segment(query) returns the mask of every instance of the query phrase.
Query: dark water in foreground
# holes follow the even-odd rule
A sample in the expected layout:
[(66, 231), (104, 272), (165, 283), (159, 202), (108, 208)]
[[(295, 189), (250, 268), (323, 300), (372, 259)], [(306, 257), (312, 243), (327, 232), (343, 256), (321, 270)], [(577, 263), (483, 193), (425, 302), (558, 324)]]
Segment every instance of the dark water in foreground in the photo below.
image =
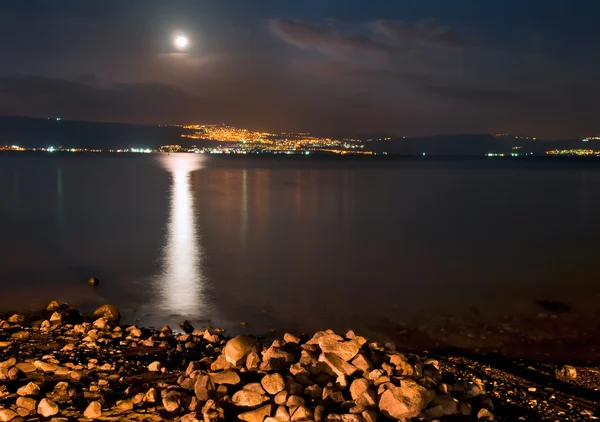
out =
[[(0, 310), (38, 308), (52, 299), (61, 299), (87, 309), (105, 301), (121, 305), (126, 321), (155, 326), (188, 319), (198, 326), (209, 324), (240, 331), (239, 321), (248, 321), (248, 331), (265, 334), (269, 329), (307, 331), (325, 327), (348, 328), (394, 336), (403, 334), (405, 328), (416, 329), (430, 337), (439, 335), (458, 346), (472, 345), (460, 335), (486, 320), (512, 325), (507, 333), (523, 318), (536, 327), (541, 317), (535, 299), (566, 301), (579, 316), (595, 323), (600, 299), (600, 168), (595, 161), (466, 161), (295, 159), (208, 157), (186, 154), (128, 156), (0, 154)], [(92, 274), (102, 280), (98, 289), (89, 288), (85, 281)]]

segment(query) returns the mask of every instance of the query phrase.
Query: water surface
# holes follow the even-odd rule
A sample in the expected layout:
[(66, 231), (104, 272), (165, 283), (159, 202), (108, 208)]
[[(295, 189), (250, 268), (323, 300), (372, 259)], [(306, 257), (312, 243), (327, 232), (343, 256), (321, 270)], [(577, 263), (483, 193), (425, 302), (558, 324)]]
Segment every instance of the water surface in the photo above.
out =
[[(597, 258), (600, 235), (600, 169), (589, 161), (397, 160), (211, 157), (191, 154), (149, 155), (34, 155), (17, 153), (0, 155), (0, 289), (0, 310), (34, 309), (55, 298), (89, 309), (105, 300), (119, 304), (127, 321), (156, 326), (188, 319), (197, 326), (212, 325), (240, 331), (239, 321), (249, 322), (247, 330), (262, 334), (271, 329), (305, 331), (329, 327), (392, 334), (405, 327), (420, 327), (434, 315), (450, 318), (502, 318), (525, 314), (538, 317), (537, 299), (567, 301), (574, 310), (591, 319), (600, 296)], [(92, 275), (102, 280), (98, 289), (89, 288), (84, 281)]]

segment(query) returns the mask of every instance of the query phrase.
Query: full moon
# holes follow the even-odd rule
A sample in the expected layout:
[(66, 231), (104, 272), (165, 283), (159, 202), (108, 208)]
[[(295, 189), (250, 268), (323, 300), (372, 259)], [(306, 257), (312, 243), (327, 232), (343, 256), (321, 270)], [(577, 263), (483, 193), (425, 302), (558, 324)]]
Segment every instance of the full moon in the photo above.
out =
[(174, 38), (174, 44), (177, 49), (182, 51), (187, 49), (189, 45), (189, 40), (187, 36), (183, 35), (179, 35)]

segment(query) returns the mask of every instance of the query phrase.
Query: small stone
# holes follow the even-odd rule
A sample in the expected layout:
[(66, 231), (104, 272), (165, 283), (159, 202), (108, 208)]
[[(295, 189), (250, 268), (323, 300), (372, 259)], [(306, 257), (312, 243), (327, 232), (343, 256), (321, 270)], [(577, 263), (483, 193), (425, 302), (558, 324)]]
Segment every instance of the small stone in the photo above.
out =
[(228, 372), (223, 372), (214, 374), (210, 374), (211, 379), (214, 384), (236, 385), (242, 381), (239, 376), (236, 372), (230, 371), (226, 371)]
[(577, 378), (577, 372), (575, 367), (569, 365), (565, 365), (561, 370), (556, 372), (558, 375), (569, 379), (573, 379)]
[(133, 403), (129, 400), (120, 400), (116, 402), (116, 406), (112, 409), (117, 414), (126, 412), (132, 410), (134, 407)]
[(171, 392), (164, 397), (162, 401), (164, 407), (167, 412), (174, 412), (178, 410), (180, 405), (180, 401), (178, 396), (175, 392)]
[(239, 335), (229, 340), (226, 345), (223, 352), (225, 356), (226, 361), (236, 366), (240, 365), (243, 362), (247, 355), (257, 347), (257, 341), (251, 337), (243, 335)]
[(470, 404), (465, 402), (462, 402), (458, 404), (458, 412), (462, 415), (466, 416), (470, 416), (472, 413), (472, 409)]
[(398, 420), (412, 418), (416, 417), (425, 407), (433, 397), (433, 393), (410, 379), (403, 379), (399, 387), (393, 386), (382, 393), (379, 403), (379, 408), (384, 416)]
[(26, 374), (28, 374), (36, 371), (38, 369), (32, 363), (28, 362), (20, 362), (15, 365), (19, 370)]
[(313, 411), (311, 410), (307, 407), (303, 405), (300, 406), (296, 408), (296, 409), (291, 416), (291, 420), (292, 422), (301, 421), (307, 421), (312, 419), (313, 417)]
[(107, 325), (107, 321), (106, 318), (101, 317), (103, 318), (99, 318), (93, 323), (93, 327), (100, 330), (104, 330), (105, 329)]
[(251, 391), (245, 390), (241, 390), (233, 394), (232, 401), (235, 406), (242, 407), (254, 407), (259, 405), (269, 400), (269, 398), (261, 394)]
[(109, 321), (113, 321), (118, 322), (120, 318), (120, 313), (119, 309), (116, 305), (112, 304), (106, 304), (99, 307), (94, 311), (93, 316), (97, 318), (102, 317), (106, 318)]
[(283, 338), (286, 343), (292, 343), (299, 344), (300, 342), (300, 338), (297, 337), (290, 333), (287, 333), (286, 331)]
[(246, 368), (249, 370), (254, 371), (258, 370), (261, 360), (260, 355), (255, 351), (251, 351), (246, 358)]
[(269, 395), (274, 395), (284, 390), (285, 386), (285, 381), (282, 375), (278, 373), (273, 373), (275, 374), (266, 375), (262, 378), (261, 383), (262, 386)]
[(201, 401), (206, 401), (210, 399), (214, 395), (215, 389), (214, 385), (209, 375), (200, 375), (196, 380), (194, 387), (194, 390), (196, 398)]
[(344, 341), (340, 341), (340, 336), (333, 334), (335, 335), (327, 335), (323, 336), (318, 339), (318, 344), (323, 353), (331, 353), (336, 355), (347, 362), (351, 360), (356, 356), (360, 349), (360, 343), (355, 339)]
[(157, 372), (161, 370), (162, 366), (161, 362), (157, 361), (153, 361), (148, 367), (148, 370), (152, 372)]
[(59, 312), (55, 312), (50, 316), (49, 320), (51, 324), (60, 324), (62, 321), (62, 316)]
[(3, 408), (0, 408), (0, 421), (4, 422), (8, 422), (20, 416), (17, 413), (12, 410)]
[(95, 277), (90, 277), (88, 280), (88, 284), (93, 287), (97, 287), (99, 284), (99, 279)]
[(40, 394), (40, 389), (38, 385), (32, 382), (29, 382), (29, 383), (24, 386), (23, 386), (17, 390), (17, 394), (20, 396), (36, 396)]
[(25, 319), (24, 315), (14, 314), (12, 316), (8, 318), (8, 322), (12, 323), (13, 324), (19, 324), (19, 325), (23, 324), (23, 323)]
[(191, 333), (194, 332), (194, 328), (189, 321), (185, 320), (179, 324), (182, 329), (187, 333)]
[(360, 370), (365, 374), (369, 372), (373, 369), (373, 366), (369, 360), (361, 353), (359, 353), (351, 362), (353, 366), (354, 366)]
[(146, 392), (144, 400), (147, 402), (152, 403), (153, 403), (157, 401), (159, 397), (159, 395), (156, 389), (155, 388), (151, 388)]
[(358, 369), (335, 354), (329, 353), (324, 353), (319, 356), (319, 361), (327, 364), (330, 368), (338, 377), (337, 382), (340, 386), (345, 387), (347, 384), (345, 376), (351, 375)]
[(354, 380), (350, 386), (350, 393), (353, 400), (357, 400), (364, 393), (365, 393), (368, 389), (369, 384), (367, 380), (363, 378), (359, 378)]
[(39, 403), (37, 409), (37, 413), (45, 417), (48, 417), (56, 415), (59, 411), (59, 408), (53, 400), (43, 398)]
[(101, 406), (100, 402), (96, 401), (92, 401), (88, 406), (84, 412), (84, 417), (90, 419), (97, 419), (101, 417), (102, 415)]
[(35, 399), (23, 397), (19, 397), (18, 399), (17, 397), (16, 403), (17, 407), (23, 408), (27, 410), (29, 415), (29, 413), (35, 412), (37, 403)]
[(494, 415), (488, 410), (484, 408), (481, 408), (477, 414), (477, 418), (480, 420), (487, 421), (493, 421), (494, 419)]
[(272, 409), (272, 404), (268, 404), (255, 410), (250, 411), (242, 413), (237, 417), (240, 419), (249, 422), (263, 422), (266, 418), (270, 416)]
[(274, 400), (277, 405), (283, 405), (286, 403), (288, 395), (287, 391), (281, 391), (275, 395)]

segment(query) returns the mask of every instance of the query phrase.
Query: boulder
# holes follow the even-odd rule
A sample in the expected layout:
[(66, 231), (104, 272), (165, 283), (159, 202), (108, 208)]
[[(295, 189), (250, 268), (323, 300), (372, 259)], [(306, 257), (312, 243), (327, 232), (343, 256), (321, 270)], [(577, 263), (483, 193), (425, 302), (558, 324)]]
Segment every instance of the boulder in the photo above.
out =
[(94, 311), (93, 315), (96, 319), (101, 317), (105, 318), (109, 321), (113, 321), (118, 322), (120, 319), (120, 313), (119, 309), (116, 305), (112, 304), (106, 304), (99, 307)]
[(102, 417), (101, 405), (100, 402), (96, 401), (92, 401), (88, 406), (84, 412), (84, 417), (90, 419), (97, 419)]
[(394, 386), (384, 391), (379, 402), (379, 408), (383, 415), (389, 418), (400, 420), (408, 419), (416, 417), (423, 410), (433, 397), (433, 393), (410, 379), (403, 379), (399, 387)]
[(37, 409), (37, 413), (42, 416), (44, 417), (48, 417), (56, 415), (59, 411), (59, 409), (58, 405), (51, 400), (47, 399), (42, 399), (39, 403)]
[(161, 362), (157, 361), (153, 361), (148, 367), (148, 370), (151, 372), (157, 372), (161, 370), (162, 366)]
[(243, 335), (239, 335), (229, 340), (226, 345), (223, 352), (225, 356), (226, 361), (236, 366), (238, 366), (242, 364), (248, 354), (257, 348), (257, 341), (251, 337)]

